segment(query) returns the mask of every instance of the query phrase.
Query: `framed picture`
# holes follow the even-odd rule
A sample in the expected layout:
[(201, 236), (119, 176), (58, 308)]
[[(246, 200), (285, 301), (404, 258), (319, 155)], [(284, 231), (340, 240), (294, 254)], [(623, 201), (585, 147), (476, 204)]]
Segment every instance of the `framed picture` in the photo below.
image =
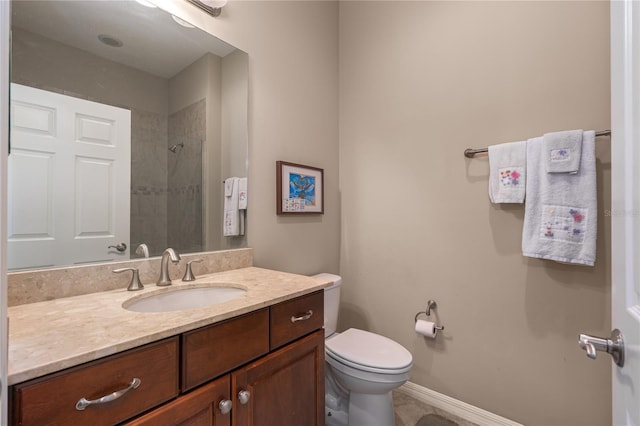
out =
[(281, 161), (276, 161), (277, 209), (277, 215), (300, 214), (324, 214), (323, 189), (323, 169)]

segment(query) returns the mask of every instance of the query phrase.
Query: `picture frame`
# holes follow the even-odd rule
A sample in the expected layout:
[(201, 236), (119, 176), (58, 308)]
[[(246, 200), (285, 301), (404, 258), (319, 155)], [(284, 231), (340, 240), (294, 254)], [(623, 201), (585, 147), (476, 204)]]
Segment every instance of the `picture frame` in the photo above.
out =
[(277, 215), (324, 214), (324, 192), (323, 169), (315, 167), (282, 161), (276, 161), (276, 205)]

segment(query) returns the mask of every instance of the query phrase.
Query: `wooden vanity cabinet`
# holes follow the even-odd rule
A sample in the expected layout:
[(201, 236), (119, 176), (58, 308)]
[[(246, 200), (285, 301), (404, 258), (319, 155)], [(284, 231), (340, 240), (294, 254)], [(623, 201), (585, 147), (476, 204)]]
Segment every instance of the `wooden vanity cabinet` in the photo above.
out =
[[(324, 367), (323, 290), (185, 333), (178, 336), (108, 357), (102, 360), (12, 387), (13, 425), (39, 425), (50, 424), (69, 425), (84, 424), (93, 426), (115, 424), (125, 421), (130, 426), (214, 425), (219, 426), (302, 426), (324, 426)], [(97, 383), (95, 365), (112, 365), (100, 377), (124, 378), (136, 371), (148, 371), (140, 386), (118, 400), (89, 407), (81, 412), (74, 408), (78, 395), (83, 397), (82, 382)], [(89, 392), (87, 397), (95, 398), (117, 390), (112, 387)], [(162, 382), (170, 393), (159, 393), (153, 387)], [(149, 356), (161, 346), (163, 355)], [(150, 410), (134, 419), (126, 420), (146, 410)], [(222, 410), (221, 401), (225, 403), (230, 410)]]
[[(231, 378), (232, 394), (236, 398), (233, 402), (232, 425), (269, 426), (277, 425), (279, 426), (324, 425), (324, 330), (319, 330), (282, 348), (232, 373)], [(238, 394), (242, 391), (248, 391), (250, 396), (246, 404), (240, 404)]]
[[(14, 386), (12, 394), (12, 424), (25, 426), (58, 425), (88, 425), (95, 426), (116, 424), (173, 398), (178, 395), (178, 338), (175, 337), (147, 345), (57, 373)], [(76, 405), (80, 399), (95, 400), (129, 387), (134, 378), (141, 380), (139, 386), (129, 390), (121, 397), (107, 403), (91, 405), (82, 410), (77, 409)]]
[[(324, 426), (324, 330), (319, 330), (299, 340), (181, 396), (174, 400), (126, 424), (130, 426), (297, 426)], [(231, 401), (232, 410), (226, 414), (221, 411), (220, 404), (224, 401)], [(240, 392), (247, 392), (245, 400), (240, 397)]]

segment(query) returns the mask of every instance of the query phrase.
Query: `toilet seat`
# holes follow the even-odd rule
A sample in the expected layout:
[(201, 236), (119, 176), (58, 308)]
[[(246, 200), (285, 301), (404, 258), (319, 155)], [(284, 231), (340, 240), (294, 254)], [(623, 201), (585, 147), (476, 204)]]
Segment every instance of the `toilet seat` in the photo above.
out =
[(326, 354), (340, 363), (362, 371), (385, 374), (401, 374), (409, 371), (412, 365), (412, 354), (401, 345), (394, 341), (383, 336), (358, 329), (351, 328), (326, 340), (325, 345)]
[(391, 369), (371, 367), (355, 363), (349, 360), (343, 358), (330, 351), (325, 350), (326, 359), (331, 360), (347, 367), (365, 372), (394, 375), (404, 373), (410, 370), (412, 366), (411, 364), (403, 368), (399, 369)]

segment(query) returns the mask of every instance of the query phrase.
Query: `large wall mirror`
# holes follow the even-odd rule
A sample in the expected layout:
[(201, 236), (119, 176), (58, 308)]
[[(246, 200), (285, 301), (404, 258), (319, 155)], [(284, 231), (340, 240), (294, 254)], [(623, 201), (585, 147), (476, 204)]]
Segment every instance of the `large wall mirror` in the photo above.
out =
[[(248, 97), (248, 54), (161, 9), (132, 0), (114, 1), (12, 0), (11, 127), (9, 166), (8, 264), (10, 269), (47, 268), (159, 255), (167, 246), (184, 253), (246, 247), (246, 235), (242, 226), (232, 235), (223, 234), (223, 219), (230, 197), (226, 178), (247, 176), (248, 157), (247, 107)], [(243, 223), (243, 210), (235, 219)]]

